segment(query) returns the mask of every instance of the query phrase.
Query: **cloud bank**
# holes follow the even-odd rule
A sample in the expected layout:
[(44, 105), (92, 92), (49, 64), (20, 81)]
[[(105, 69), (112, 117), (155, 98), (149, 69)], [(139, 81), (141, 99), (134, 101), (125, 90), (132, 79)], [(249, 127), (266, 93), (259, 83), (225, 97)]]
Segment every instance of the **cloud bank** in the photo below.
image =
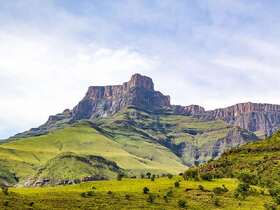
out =
[(37, 1), (33, 0), (23, 1), (0, 1), (0, 114), (0, 138), (5, 138), (16, 133), (39, 125), (46, 121), (48, 116), (62, 111), (66, 108), (72, 108), (83, 96), (88, 86), (93, 85), (119, 84), (128, 80), (132, 74), (138, 72), (152, 77), (158, 90), (170, 95), (173, 104), (199, 104), (210, 109), (248, 101), (274, 103), (280, 103), (278, 79), (280, 75), (279, 66), (280, 29), (276, 27), (280, 17), (279, 12), (280, 4), (275, 1), (242, 1), (236, 0), (176, 1), (170, 0), (152, 1), (86, 1)]

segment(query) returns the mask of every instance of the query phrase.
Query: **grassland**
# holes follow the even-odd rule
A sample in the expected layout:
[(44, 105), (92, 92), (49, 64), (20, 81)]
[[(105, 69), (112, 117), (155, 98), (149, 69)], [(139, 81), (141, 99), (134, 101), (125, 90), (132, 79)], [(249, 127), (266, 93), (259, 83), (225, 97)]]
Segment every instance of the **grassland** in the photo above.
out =
[[(115, 180), (90, 182), (74, 185), (50, 187), (32, 188), (11, 188), (8, 195), (0, 194), (0, 209), (14, 210), (23, 209), (61, 210), (64, 209), (70, 210), (79, 209), (117, 209), (115, 210), (124, 209), (181, 209), (204, 210), (218, 209), (237, 210), (248, 210), (252, 209), (257, 210), (264, 209), (264, 203), (271, 202), (271, 198), (265, 191), (264, 195), (260, 193), (263, 189), (255, 186), (256, 192), (244, 200), (235, 199), (233, 195), (234, 191), (238, 184), (237, 179), (221, 179), (210, 181), (186, 181), (179, 177), (174, 177), (170, 179), (166, 177), (164, 178), (156, 178), (154, 182), (149, 179), (124, 179), (120, 181)], [(216, 195), (211, 191), (216, 187), (221, 187), (223, 184), (229, 191), (221, 195)], [(181, 200), (186, 202), (186, 207), (179, 206), (178, 203)], [(144, 186), (149, 189), (149, 193), (144, 195), (143, 191)], [(175, 188), (174, 182), (179, 181), (180, 186)], [(151, 195), (154, 199), (153, 203), (148, 200)], [(199, 185), (203, 186), (203, 190)], [(84, 192), (91, 192), (87, 194)]]
[[(73, 152), (77, 157), (94, 156), (99, 156), (114, 162), (130, 176), (137, 175), (148, 172), (156, 174), (168, 173), (177, 174), (184, 171), (197, 160), (202, 161), (206, 161), (213, 157), (213, 145), (220, 140), (225, 139), (229, 132), (243, 133), (236, 128), (227, 125), (221, 121), (202, 121), (193, 117), (167, 114), (152, 114), (144, 111), (128, 108), (112, 116), (96, 120), (94, 123), (83, 121), (72, 124), (65, 124), (57, 129), (43, 135), (23, 138), (11, 139), (6, 141), (0, 145), (0, 179), (5, 179), (12, 183), (18, 183), (23, 184), (25, 180), (31, 176), (38, 175), (38, 171), (45, 168), (40, 177), (50, 175), (53, 177), (69, 179), (80, 176), (89, 176), (95, 171), (94, 166), (73, 159), (63, 160), (60, 164), (57, 157), (64, 153)], [(55, 170), (63, 164), (65, 174), (50, 171)], [(218, 154), (227, 149), (226, 145), (218, 149)], [(229, 146), (236, 146), (238, 143), (232, 142)], [(46, 165), (51, 161), (53, 162), (52, 166)], [(79, 174), (78, 167), (84, 172)], [(114, 177), (111, 172), (109, 177)], [(196, 158), (196, 154), (201, 154)]]
[(241, 173), (245, 173), (249, 174), (254, 178), (256, 183), (262, 186), (272, 187), (280, 185), (280, 132), (273, 134), (273, 136), (262, 141), (247, 144), (235, 149), (230, 150), (226, 152), (218, 159), (201, 166), (200, 171), (209, 173), (217, 177), (237, 177)]

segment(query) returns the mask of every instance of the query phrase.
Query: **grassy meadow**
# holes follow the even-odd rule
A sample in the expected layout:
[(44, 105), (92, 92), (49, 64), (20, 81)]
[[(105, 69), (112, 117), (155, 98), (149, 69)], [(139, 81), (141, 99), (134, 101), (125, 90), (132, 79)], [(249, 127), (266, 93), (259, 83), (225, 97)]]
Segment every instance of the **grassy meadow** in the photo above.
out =
[[(31, 188), (10, 188), (8, 195), (0, 193), (0, 209), (11, 209), (15, 210), (20, 209), (43, 209), (47, 210), (54, 209), (65, 209), (69, 210), (73, 209), (117, 209), (182, 209), (205, 210), (217, 209), (237, 210), (264, 209), (264, 203), (271, 202), (271, 198), (265, 190), (259, 187), (252, 187), (255, 189), (254, 193), (242, 200), (238, 199), (234, 197), (234, 191), (238, 184), (238, 180), (234, 179), (220, 179), (209, 181), (187, 181), (180, 177), (164, 177), (157, 178), (153, 181), (149, 179), (128, 179), (104, 181), (97, 181), (84, 183), (73, 185), (49, 187)], [(220, 194), (214, 193), (214, 189), (223, 185), (229, 190)], [(146, 186), (149, 190), (145, 195), (143, 190)], [(176, 188), (176, 182), (180, 184)]]

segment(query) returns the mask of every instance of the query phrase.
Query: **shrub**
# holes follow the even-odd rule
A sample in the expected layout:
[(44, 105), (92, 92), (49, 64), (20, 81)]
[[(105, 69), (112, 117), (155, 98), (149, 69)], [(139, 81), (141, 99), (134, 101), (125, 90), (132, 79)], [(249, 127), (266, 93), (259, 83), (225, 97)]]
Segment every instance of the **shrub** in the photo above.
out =
[(141, 179), (144, 179), (146, 177), (144, 176), (146, 175), (142, 174), (140, 175)]
[(173, 176), (172, 174), (168, 174), (167, 176), (170, 180), (171, 178), (172, 180)]
[(181, 208), (186, 208), (187, 206), (187, 202), (184, 200), (179, 200), (178, 202), (178, 206)]
[(193, 180), (198, 179), (198, 169), (194, 168), (192, 168), (188, 169), (188, 170), (184, 172), (183, 177), (186, 181), (187, 180), (193, 179), (195, 179)]
[(275, 203), (279, 205), (280, 203), (280, 188), (279, 187), (276, 187), (269, 189), (269, 192), (271, 196), (275, 202)]
[(147, 172), (146, 175), (149, 180), (151, 176), (151, 173), (149, 172)]
[(9, 194), (8, 190), (9, 192), (9, 188), (6, 186), (2, 186), (1, 188), (4, 195), (8, 195)]
[(205, 174), (201, 174), (201, 176), (200, 176), (202, 180), (211, 181), (213, 180), (213, 175), (212, 175), (209, 173), (203, 173)]
[(169, 190), (166, 194), (167, 197), (172, 197), (173, 195), (173, 191), (171, 190)]
[(3, 205), (6, 207), (8, 207), (9, 202), (8, 201), (4, 201)]
[(157, 197), (153, 194), (149, 194), (148, 199), (147, 197), (147, 202), (151, 203), (155, 203), (154, 202), (156, 198)]
[(250, 189), (251, 189), (249, 184), (247, 183), (240, 183), (236, 189), (234, 193), (234, 196), (237, 198), (245, 199), (246, 197), (250, 195)]
[(180, 185), (179, 181), (176, 181), (174, 184), (175, 187), (178, 188), (180, 187)]
[(198, 185), (198, 189), (202, 191), (204, 191), (205, 190), (203, 186), (202, 185)]
[(166, 203), (170, 202), (169, 201), (167, 196), (166, 194), (163, 198)]
[(228, 190), (223, 184), (223, 187), (217, 187), (213, 188), (213, 193), (216, 195), (220, 195), (229, 191)]
[(212, 200), (213, 198), (213, 204), (216, 206), (221, 206), (219, 198), (215, 196), (213, 196)]
[(156, 176), (153, 174), (151, 178), (151, 181), (154, 181)]
[(112, 191), (108, 191), (107, 194), (109, 195), (113, 194)]
[(241, 173), (236, 177), (241, 181), (239, 182), (247, 183), (251, 185), (255, 185), (259, 182), (258, 181), (255, 175), (248, 174), (248, 173), (243, 172)]
[(117, 175), (117, 180), (120, 181), (121, 181), (124, 176), (124, 174), (120, 173)]
[(128, 201), (130, 199), (130, 195), (126, 194), (125, 197)]
[(143, 193), (146, 194), (150, 193), (149, 192), (149, 188), (145, 187), (143, 189)]

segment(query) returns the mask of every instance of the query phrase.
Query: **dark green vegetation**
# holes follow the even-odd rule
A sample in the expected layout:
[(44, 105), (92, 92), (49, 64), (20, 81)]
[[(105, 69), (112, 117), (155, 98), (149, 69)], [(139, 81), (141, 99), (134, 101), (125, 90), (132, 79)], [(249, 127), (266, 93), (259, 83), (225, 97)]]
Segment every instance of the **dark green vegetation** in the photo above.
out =
[(204, 161), (217, 156), (227, 149), (255, 139), (254, 134), (242, 129), (227, 125), (222, 121), (203, 121), (189, 116), (169, 114), (154, 114), (133, 108), (126, 108), (112, 116), (96, 119), (94, 123), (87, 121), (80, 121), (73, 124), (60, 124), (58, 129), (53, 130), (43, 135), (24, 138), (10, 139), (0, 145), (0, 178), (12, 184), (18, 183), (22, 184), (28, 181), (27, 185), (41, 185), (76, 181), (89, 176), (93, 179), (108, 179), (117, 177), (118, 173), (123, 173), (127, 176), (138, 176), (142, 173), (150, 172), (154, 174), (170, 173), (177, 174), (186, 170), (188, 166)]
[[(208, 181), (187, 181), (179, 177), (170, 178), (156, 178), (154, 182), (149, 179), (124, 179), (121, 181), (115, 180), (90, 182), (66, 186), (31, 188), (13, 188), (9, 189), (8, 194), (0, 193), (0, 209), (14, 210), (17, 209), (47, 209), (45, 210), (54, 209), (54, 210), (63, 209), (73, 210), (80, 209), (144, 209), (166, 209), (171, 210), (180, 209), (201, 210), (222, 209), (233, 210), (264, 209), (264, 205), (269, 205), (274, 201), (266, 190), (259, 187), (249, 186), (255, 191), (248, 195), (245, 199), (235, 198), (235, 192), (239, 182), (235, 179), (223, 179)], [(173, 185), (177, 182), (181, 183), (178, 188)], [(222, 189), (217, 193), (218, 188)], [(150, 190), (144, 190), (146, 188)]]
[(225, 152), (219, 159), (211, 161), (208, 164), (204, 165), (200, 168), (200, 172), (210, 174), (214, 177), (218, 178), (227, 177), (236, 177), (245, 182), (252, 184), (257, 184), (261, 186), (272, 187), (280, 185), (280, 132), (277, 132), (271, 137), (265, 140), (247, 144), (235, 149)]

